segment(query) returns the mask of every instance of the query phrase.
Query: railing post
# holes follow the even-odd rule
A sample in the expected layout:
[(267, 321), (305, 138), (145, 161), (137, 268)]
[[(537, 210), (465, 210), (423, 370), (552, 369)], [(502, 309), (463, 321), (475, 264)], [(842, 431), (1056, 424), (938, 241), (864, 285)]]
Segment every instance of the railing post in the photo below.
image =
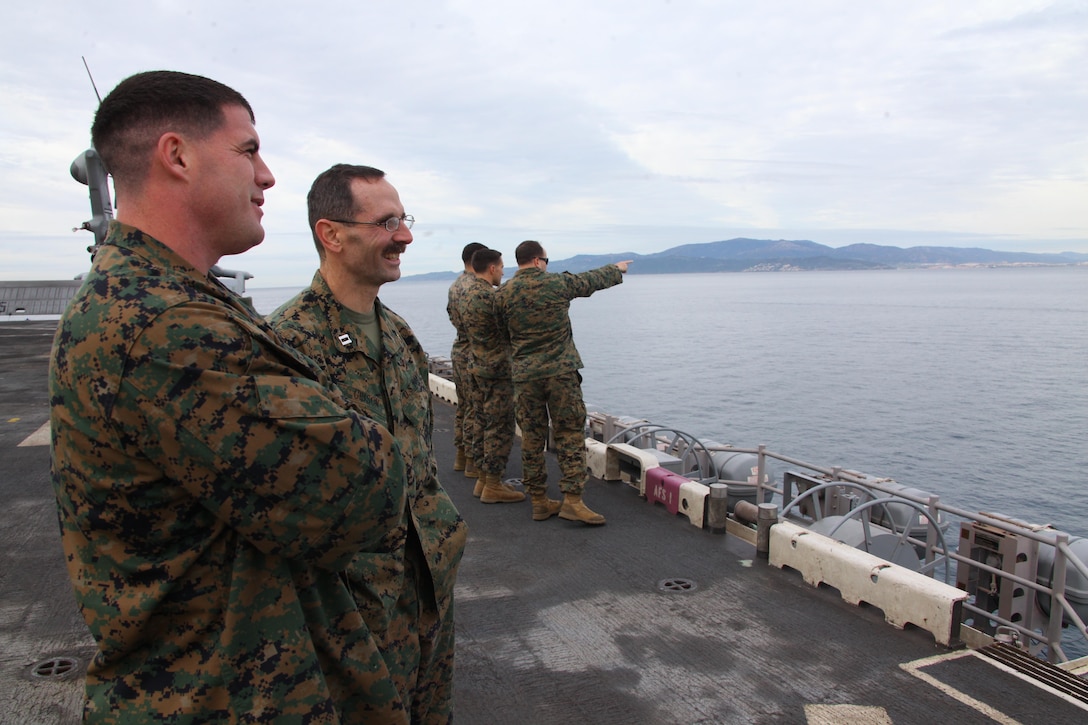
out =
[(766, 458), (765, 456), (766, 444), (759, 444), (757, 456), (757, 504), (763, 503), (765, 499), (764, 483), (765, 473), (765, 464)]
[(1055, 535), (1054, 557), (1051, 580), (1051, 602), (1049, 620), (1047, 629), (1048, 651), (1048, 659), (1054, 663), (1062, 661), (1061, 642), (1062, 623), (1064, 616), (1064, 607), (1059, 598), (1064, 601), (1067, 563), (1064, 548), (1068, 546), (1069, 537), (1067, 533), (1059, 531)]
[(938, 541), (937, 534), (937, 524), (940, 520), (939, 515), (939, 496), (931, 495), (928, 500), (928, 512), (932, 518), (927, 528), (925, 563), (932, 563), (935, 558), (934, 551)]

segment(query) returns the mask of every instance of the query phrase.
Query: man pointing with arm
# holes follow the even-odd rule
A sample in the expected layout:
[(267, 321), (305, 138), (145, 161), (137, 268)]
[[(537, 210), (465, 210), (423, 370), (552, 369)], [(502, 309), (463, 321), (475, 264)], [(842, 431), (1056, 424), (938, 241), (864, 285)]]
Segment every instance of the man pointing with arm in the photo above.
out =
[[(569, 316), (569, 301), (621, 283), (630, 259), (579, 274), (555, 274), (547, 272), (548, 256), (538, 241), (527, 240), (516, 248), (517, 273), (500, 290), (500, 305), (508, 327), (512, 352), (511, 373), (514, 386), (516, 420), (522, 431), (523, 481), (532, 501), (533, 520), (546, 520), (557, 512), (561, 518), (593, 525), (605, 524), (605, 518), (587, 507), (582, 499), (587, 473), (585, 441), (585, 406), (582, 398), (580, 369), (583, 365), (574, 343)], [(547, 474), (544, 459), (550, 417), (561, 474), (559, 487), (564, 496), (561, 502), (547, 498)]]

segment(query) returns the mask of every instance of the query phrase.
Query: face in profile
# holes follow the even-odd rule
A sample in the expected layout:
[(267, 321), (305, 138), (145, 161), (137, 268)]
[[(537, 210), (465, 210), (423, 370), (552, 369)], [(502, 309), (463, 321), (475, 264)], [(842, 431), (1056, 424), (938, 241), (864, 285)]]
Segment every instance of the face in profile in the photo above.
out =
[(384, 283), (398, 280), (401, 275), (401, 256), (414, 238), (407, 224), (401, 222), (395, 231), (390, 231), (383, 223), (392, 218), (402, 218), (406, 214), (397, 191), (385, 178), (375, 180), (353, 179), (352, 187), (355, 208), (366, 210), (356, 215), (353, 221), (366, 223), (343, 225), (344, 251), (340, 261), (350, 272), (357, 284), (377, 289)]
[(201, 226), (210, 246), (220, 255), (238, 254), (260, 243), (265, 236), (262, 224), (264, 192), (276, 182), (259, 153), (259, 138), (247, 110), (241, 106), (226, 106), (223, 111), (225, 122), (219, 129), (207, 137), (193, 142), (195, 170), (193, 195)]

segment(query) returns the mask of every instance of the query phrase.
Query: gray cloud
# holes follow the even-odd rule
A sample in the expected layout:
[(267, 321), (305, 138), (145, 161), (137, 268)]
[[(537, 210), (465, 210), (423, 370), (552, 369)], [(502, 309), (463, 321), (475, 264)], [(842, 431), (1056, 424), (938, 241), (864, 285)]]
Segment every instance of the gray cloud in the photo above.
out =
[(612, 251), (650, 252), (676, 244), (743, 236), (809, 238), (835, 247), (861, 241), (902, 245), (943, 243), (1043, 251), (1088, 250), (1088, 141), (1082, 128), (1088, 105), (1088, 6), (1083, 2), (785, 2), (769, 4), (688, 0), (671, 2), (436, 0), (393, 3), (317, 2), (114, 2), (103, 6), (44, 0), (3, 9), (8, 34), (0, 54), (0, 88), (6, 104), (0, 123), (0, 237), (5, 277), (71, 276), (86, 267), (86, 239), (68, 232), (89, 214), (84, 190), (67, 176), (68, 163), (86, 146), (95, 100), (79, 56), (86, 56), (102, 94), (130, 73), (161, 67), (204, 74), (236, 87), (251, 101), (277, 186), (268, 193), (265, 244), (228, 264), (253, 270), (256, 285), (305, 284), (316, 261), (305, 222), (305, 194), (315, 174), (341, 160), (384, 167), (419, 222), (403, 268), (410, 273), (456, 268), (460, 246), (476, 239), (508, 251), (522, 238), (541, 238), (553, 256)]

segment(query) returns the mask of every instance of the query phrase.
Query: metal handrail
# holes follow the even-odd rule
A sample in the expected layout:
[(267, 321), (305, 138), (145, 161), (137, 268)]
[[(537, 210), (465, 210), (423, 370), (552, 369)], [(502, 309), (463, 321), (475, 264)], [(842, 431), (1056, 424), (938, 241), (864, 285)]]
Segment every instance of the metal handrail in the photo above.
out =
[[(1081, 560), (1069, 546), (1069, 534), (1050, 528), (1033, 527), (1003, 519), (983, 512), (974, 512), (942, 503), (937, 495), (921, 498), (884, 484), (895, 482), (889, 478), (874, 478), (838, 467), (826, 467), (769, 450), (762, 444), (754, 448), (710, 444), (704, 448), (711, 453), (720, 451), (755, 454), (758, 461), (757, 500), (763, 500), (767, 491), (786, 497), (785, 484), (780, 488), (766, 482), (764, 473), (769, 459), (802, 468), (831, 478), (827, 485), (847, 484), (881, 492), (896, 500), (891, 503), (908, 502), (926, 518), (927, 541), (923, 542), (908, 535), (905, 540), (925, 548), (927, 565), (921, 569), (932, 577), (939, 557), (966, 566), (973, 567), (1031, 589), (1050, 598), (1050, 611), (1045, 633), (1036, 632), (965, 602), (964, 609), (1015, 629), (1031, 639), (1047, 645), (1049, 658), (1056, 662), (1069, 661), (1061, 645), (1063, 621), (1071, 623), (1088, 644), (1088, 628), (1066, 596), (1066, 572), (1070, 566), (1088, 579), (1088, 563)], [(950, 549), (939, 526), (941, 513), (985, 525), (1053, 547), (1055, 555), (1049, 586), (1014, 575), (960, 555)], [(795, 500), (783, 508), (782, 517), (799, 499)], [(638, 427), (655, 427), (653, 423), (644, 420)]]
[[(824, 535), (834, 539), (834, 535), (847, 519), (857, 516), (875, 507), (883, 507), (889, 519), (893, 519), (888, 505), (899, 504), (905, 501), (928, 521), (928, 529), (935, 530), (941, 544), (940, 550), (944, 551), (946, 558), (948, 548), (937, 519), (931, 513), (902, 497), (892, 496), (885, 498), (873, 498), (850, 510), (834, 528)], [(813, 497), (813, 503), (821, 518), (825, 518), (816, 499), (816, 494), (833, 486), (840, 486), (844, 482), (830, 482), (826, 484), (813, 487), (805, 491), (783, 507), (781, 516), (785, 517), (791, 510), (797, 507), (806, 498)], [(898, 533), (897, 547), (905, 543), (915, 544), (916, 540), (909, 535), (909, 528), (904, 526), (903, 532)], [(862, 517), (862, 522), (865, 529), (865, 540), (867, 553), (871, 540), (868, 517)], [(846, 482), (848, 486), (870, 493), (863, 485)], [(945, 583), (948, 584), (948, 572), (946, 567), (945, 574)], [(924, 572), (933, 566), (921, 567)]]
[[(689, 453), (693, 454), (695, 465), (700, 476), (700, 482), (705, 482), (712, 479), (717, 480), (716, 471), (713, 476), (708, 473), (704, 464), (696, 452), (696, 448), (701, 448), (705, 455), (705, 461), (710, 462), (709, 448), (698, 438), (690, 434), (675, 428), (660, 426), (650, 423), (640, 422), (617, 431), (604, 443), (625, 442), (633, 445), (633, 441), (648, 438), (658, 443), (656, 435), (660, 433), (671, 433), (675, 435), (671, 440), (662, 441), (669, 446), (664, 452), (668, 453), (670, 449), (676, 449), (676, 442), (680, 440), (685, 441), (686, 449), (682, 452), (677, 449), (677, 453), (683, 453), (682, 461), (686, 460)], [(623, 440), (623, 435), (636, 432), (631, 438)]]
[[(926, 542), (910, 536), (910, 525), (905, 525), (900, 539), (924, 548), (926, 563), (920, 571), (934, 577), (937, 564), (948, 561), (977, 569), (1028, 588), (1038, 593), (1032, 606), (1038, 606), (1038, 594), (1050, 596), (1050, 610), (1045, 633), (1036, 632), (965, 601), (962, 611), (979, 615), (1020, 632), (1030, 639), (1047, 645), (1049, 660), (1056, 662), (1069, 661), (1062, 647), (1063, 622), (1071, 622), (1088, 644), (1088, 631), (1084, 622), (1066, 596), (1066, 574), (1070, 566), (1088, 579), (1088, 565), (1069, 547), (1069, 533), (1049, 528), (1035, 527), (981, 512), (972, 512), (942, 503), (937, 495), (929, 495), (924, 498), (885, 484), (899, 484), (890, 478), (875, 478), (836, 466), (826, 467), (769, 450), (764, 443), (752, 448), (716, 444), (708, 445), (688, 434), (643, 419), (610, 437), (610, 443), (631, 430), (641, 430), (639, 437), (649, 436), (658, 431), (669, 431), (697, 441), (708, 454), (719, 451), (757, 455), (757, 500), (764, 501), (768, 492), (779, 494), (785, 504), (787, 481), (780, 488), (769, 483), (766, 474), (768, 460), (778, 461), (829, 477), (828, 486), (847, 484), (886, 494), (893, 500), (876, 500), (863, 504), (865, 510), (880, 505), (907, 503), (926, 519)], [(951, 551), (942, 531), (941, 513), (981, 524), (1053, 547), (1054, 553), (1050, 585), (1039, 584)], [(783, 510), (783, 517), (804, 495), (800, 495)], [(946, 565), (945, 576), (947, 582), (948, 569)]]

